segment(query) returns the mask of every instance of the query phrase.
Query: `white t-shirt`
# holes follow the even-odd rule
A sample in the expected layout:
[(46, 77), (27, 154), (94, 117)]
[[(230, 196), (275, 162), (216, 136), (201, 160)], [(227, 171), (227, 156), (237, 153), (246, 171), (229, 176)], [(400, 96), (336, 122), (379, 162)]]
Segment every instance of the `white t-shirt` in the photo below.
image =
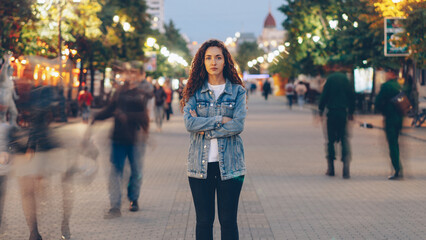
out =
[[(210, 144), (210, 148), (208, 162), (218, 162), (218, 144), (217, 139), (213, 138), (215, 139), (211, 139)], [(225, 84), (218, 85), (214, 85), (208, 84), (208, 88), (212, 91), (214, 92), (215, 100), (216, 102), (218, 98), (221, 95), (224, 90), (225, 86)]]

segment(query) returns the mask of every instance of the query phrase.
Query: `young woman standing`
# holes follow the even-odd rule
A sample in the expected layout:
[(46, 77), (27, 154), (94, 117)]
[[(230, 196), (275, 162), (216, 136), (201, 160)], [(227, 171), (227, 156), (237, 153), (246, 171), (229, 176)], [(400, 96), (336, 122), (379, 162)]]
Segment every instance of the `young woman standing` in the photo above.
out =
[(207, 41), (200, 47), (193, 60), (188, 82), (183, 92), (183, 97), (181, 101), (181, 108), (184, 113), (184, 120), (186, 128), (190, 134), (190, 144), (188, 160), (188, 176), (196, 213), (196, 239), (213, 239), (213, 224), (215, 216), (215, 194), (217, 194), (217, 205), (222, 239), (239, 239), (237, 220), (237, 215), (239, 198), (246, 172), (243, 143), (240, 134), (243, 130), (247, 110), (246, 105), (246, 91), (241, 80), (236, 71), (233, 60), (229, 52), (221, 41), (212, 39)]

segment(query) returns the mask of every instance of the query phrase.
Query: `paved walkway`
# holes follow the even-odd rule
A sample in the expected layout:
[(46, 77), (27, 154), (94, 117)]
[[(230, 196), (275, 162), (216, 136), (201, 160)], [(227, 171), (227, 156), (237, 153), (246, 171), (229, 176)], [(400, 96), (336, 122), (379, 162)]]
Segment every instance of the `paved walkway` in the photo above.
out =
[[(240, 239), (426, 239), (426, 143), (409, 137), (401, 137), (401, 149), (406, 178), (402, 181), (388, 181), (387, 176), (391, 171), (384, 134), (380, 129), (366, 129), (354, 124), (351, 129), (352, 158), (351, 179), (343, 180), (341, 176), (341, 163), (336, 161), (336, 177), (325, 177), (324, 138), (321, 126), (314, 121), (310, 110), (295, 108), (291, 111), (287, 109), (283, 98), (274, 97), (266, 102), (258, 96), (250, 96), (248, 117), (243, 135), (248, 171), (244, 184), (240, 204), (239, 219)], [(144, 179), (140, 201), (141, 211), (134, 213), (127, 211), (128, 201), (124, 198), (121, 218), (105, 221), (102, 216), (109, 207), (106, 182), (109, 151), (107, 136), (111, 122), (97, 124), (94, 130), (96, 143), (102, 151), (99, 158), (100, 170), (92, 183), (76, 181), (74, 193), (74, 207), (71, 223), (72, 240), (166, 239), (194, 239), (195, 215), (186, 175), (186, 161), (189, 139), (176, 105), (175, 114), (165, 125), (162, 133), (152, 132), (145, 160)], [(44, 240), (60, 239), (61, 203), (59, 175), (45, 181), (41, 190), (44, 194), (39, 198), (39, 227)], [(1, 239), (15, 240), (28, 239), (29, 234), (24, 218), (16, 179), (11, 177), (8, 185)], [(62, 128), (72, 143), (79, 142), (85, 126), (77, 122)], [(215, 222), (215, 239), (220, 239), (219, 225)], [(425, 129), (417, 129), (415, 133), (425, 136)]]

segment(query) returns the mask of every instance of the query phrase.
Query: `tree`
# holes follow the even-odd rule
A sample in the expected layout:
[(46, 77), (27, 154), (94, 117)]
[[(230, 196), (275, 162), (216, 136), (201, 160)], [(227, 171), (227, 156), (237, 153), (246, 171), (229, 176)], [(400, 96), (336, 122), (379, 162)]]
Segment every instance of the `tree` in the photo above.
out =
[(30, 51), (27, 44), (35, 43), (33, 42), (23, 42), (22, 39), (27, 38), (29, 34), (32, 30), (34, 26), (34, 22), (36, 18), (32, 11), (31, 7), (32, 1), (30, 0), (2, 0), (0, 7), (0, 57), (4, 54), (5, 51), (11, 51), (19, 55), (28, 53)]
[(172, 19), (171, 21), (170, 19), (169, 24), (164, 24), (165, 31), (164, 35), (166, 40), (165, 46), (169, 46), (168, 47), (171, 51), (175, 52), (185, 58), (187, 61), (191, 59), (189, 50), (187, 46), (187, 43), (180, 33), (178, 28), (176, 28), (174, 23)]
[(248, 67), (247, 63), (253, 59), (254, 59), (264, 54), (264, 51), (259, 48), (256, 42), (242, 42), (244, 43), (239, 43), (237, 49), (237, 55), (235, 59), (237, 62), (242, 72), (247, 71), (247, 70), (252, 73), (257, 73), (259, 72), (259, 68), (255, 69), (256, 68), (248, 68)]

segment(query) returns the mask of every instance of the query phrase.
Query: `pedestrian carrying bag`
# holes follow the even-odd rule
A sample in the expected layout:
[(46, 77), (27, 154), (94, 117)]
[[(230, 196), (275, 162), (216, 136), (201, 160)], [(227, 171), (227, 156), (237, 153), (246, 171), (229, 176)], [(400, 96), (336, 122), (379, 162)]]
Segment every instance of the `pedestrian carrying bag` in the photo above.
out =
[(412, 106), (406, 95), (402, 90), (401, 92), (400, 92), (390, 100), (395, 106), (399, 112), (403, 115), (406, 115), (412, 108)]

